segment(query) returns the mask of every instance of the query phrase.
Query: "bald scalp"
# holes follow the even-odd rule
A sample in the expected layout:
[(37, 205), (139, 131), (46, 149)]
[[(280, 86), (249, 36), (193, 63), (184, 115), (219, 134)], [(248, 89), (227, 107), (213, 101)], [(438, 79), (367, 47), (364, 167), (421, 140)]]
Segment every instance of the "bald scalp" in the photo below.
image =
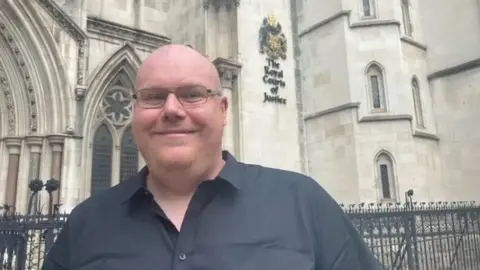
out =
[(141, 65), (137, 73), (136, 82), (137, 89), (145, 86), (143, 85), (146, 79), (154, 73), (160, 74), (163, 73), (169, 74), (170, 72), (187, 76), (201, 76), (215, 86), (216, 89), (221, 90), (220, 78), (217, 69), (209, 59), (196, 50), (187, 45), (177, 44), (169, 44), (161, 47), (152, 52)]

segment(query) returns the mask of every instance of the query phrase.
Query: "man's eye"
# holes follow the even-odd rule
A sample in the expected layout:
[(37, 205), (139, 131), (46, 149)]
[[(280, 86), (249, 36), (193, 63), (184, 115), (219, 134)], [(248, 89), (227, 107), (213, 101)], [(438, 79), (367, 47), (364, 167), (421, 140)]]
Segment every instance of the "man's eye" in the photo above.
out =
[(186, 96), (190, 98), (195, 98), (204, 96), (201, 94), (203, 93), (197, 92), (191, 91), (193, 92), (186, 93)]
[(150, 94), (145, 94), (144, 96), (144, 100), (160, 100), (165, 99), (165, 95), (160, 93), (148, 93)]

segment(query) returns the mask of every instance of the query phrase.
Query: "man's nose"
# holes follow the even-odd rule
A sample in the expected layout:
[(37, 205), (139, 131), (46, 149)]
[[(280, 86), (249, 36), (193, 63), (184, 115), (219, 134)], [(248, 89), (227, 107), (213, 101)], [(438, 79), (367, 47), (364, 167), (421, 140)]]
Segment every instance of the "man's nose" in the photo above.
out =
[(163, 110), (163, 117), (165, 120), (172, 121), (183, 119), (185, 117), (185, 113), (183, 105), (180, 102), (177, 97), (174, 93), (170, 93), (167, 98), (164, 105)]

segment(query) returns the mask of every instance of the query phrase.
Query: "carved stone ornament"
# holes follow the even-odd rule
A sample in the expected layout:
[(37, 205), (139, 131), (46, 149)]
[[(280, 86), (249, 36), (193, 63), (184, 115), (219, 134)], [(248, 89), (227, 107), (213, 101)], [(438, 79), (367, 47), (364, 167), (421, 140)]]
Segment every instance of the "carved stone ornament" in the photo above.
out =
[(75, 135), (75, 129), (74, 131), (73, 127), (69, 126), (67, 127), (66, 128), (64, 132), (64, 134), (72, 136)]
[(84, 100), (86, 93), (87, 87), (83, 86), (77, 86), (75, 89), (75, 97), (77, 101), (81, 101)]
[(117, 126), (125, 125), (129, 123), (132, 113), (132, 100), (131, 95), (126, 89), (118, 87), (114, 87), (108, 91), (102, 101), (101, 106), (103, 113), (107, 119)]
[(213, 61), (213, 63), (216, 67), (219, 74), (221, 80), (222, 88), (227, 89), (233, 89), (239, 74), (241, 68), (240, 64), (231, 60), (223, 58), (218, 58)]
[(77, 58), (77, 84), (81, 86), (86, 84), (86, 80), (87, 68), (86, 64), (87, 60), (86, 50), (88, 47), (88, 38), (86, 34), (62, 9), (54, 0), (37, 0), (38, 2), (45, 10), (76, 42), (78, 46)]
[(35, 94), (35, 90), (32, 83), (30, 71), (28, 70), (26, 62), (24, 57), (14, 38), (9, 32), (4, 22), (0, 22), (0, 32), (5, 39), (17, 63), (21, 73), (23, 76), (23, 80), (25, 88), (27, 91), (28, 107), (30, 116), (29, 119), (30, 133), (36, 133), (38, 125), (37, 118), (37, 104)]
[(268, 17), (264, 18), (261, 26), (259, 30), (259, 39), (260, 53), (264, 54), (265, 53), (271, 58), (275, 60), (279, 58), (286, 60), (287, 45), (287, 41), (286, 37), (283, 32), (281, 24), (278, 22), (276, 17), (271, 13)]
[(7, 132), (8, 136), (14, 136), (16, 127), (15, 124), (16, 124), (15, 105), (6, 73), (3, 65), (1, 61), (0, 62), (0, 89), (3, 94), (5, 98), (7, 111), (7, 119), (8, 125)]

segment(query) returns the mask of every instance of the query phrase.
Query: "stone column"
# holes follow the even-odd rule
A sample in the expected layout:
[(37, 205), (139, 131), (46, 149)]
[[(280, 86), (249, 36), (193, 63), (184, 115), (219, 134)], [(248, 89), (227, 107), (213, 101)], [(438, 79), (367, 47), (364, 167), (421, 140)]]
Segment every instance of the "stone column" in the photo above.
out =
[(9, 153), (7, 174), (6, 191), (5, 200), (5, 204), (11, 206), (15, 206), (16, 201), (17, 189), (18, 176), (20, 156), (21, 147), (22, 143), (22, 139), (15, 137), (9, 137), (5, 139), (5, 143), (8, 149)]
[(34, 179), (39, 178), (40, 169), (41, 151), (42, 153), (43, 138), (38, 136), (29, 136), (27, 137), (26, 138), (26, 142), (29, 147), (30, 151), (29, 170), (28, 182)]
[(218, 16), (219, 0), (204, 0), (204, 17), (205, 45), (205, 53), (210, 59), (214, 59), (218, 54), (217, 34), (218, 30), (217, 18)]
[[(18, 198), (21, 205), (25, 205), (28, 210), (28, 204), (31, 192), (28, 187), (28, 184), (31, 180), (39, 178), (40, 170), (40, 166), (41, 156), (43, 141), (43, 137), (37, 136), (27, 136), (26, 139), (26, 144), (28, 145), (30, 153), (29, 158), (29, 172), (27, 181), (28, 181), (27, 185), (26, 194), (27, 194), (26, 201), (22, 202), (22, 198)], [(37, 204), (38, 200), (37, 195), (33, 199), (33, 205)], [(20, 188), (24, 189), (24, 186), (20, 184)]]
[(241, 149), (240, 144), (240, 114), (241, 110), (240, 101), (238, 93), (237, 79), (240, 71), (241, 65), (233, 61), (223, 58), (217, 58), (213, 63), (217, 68), (221, 81), (221, 86), (223, 90), (223, 94), (227, 97), (229, 102), (227, 124), (224, 130), (223, 145), (224, 150), (227, 150), (239, 159)]
[(63, 156), (64, 136), (60, 135), (51, 135), (47, 137), (51, 148), (52, 157), (51, 164), (51, 178), (58, 180), (60, 185), (58, 191), (53, 193), (53, 205), (61, 203), (60, 200), (60, 194), (63, 184), (61, 179), (63, 160)]
[(217, 31), (216, 35), (217, 39), (217, 52), (216, 57), (230, 58), (230, 53), (231, 41), (230, 37), (231, 33), (230, 24), (230, 19), (231, 13), (230, 15), (231, 5), (227, 2), (223, 2), (225, 3), (218, 4), (217, 11)]
[(228, 59), (237, 59), (238, 55), (237, 9), (240, 4), (240, 0), (204, 0), (205, 24), (204, 26), (206, 35), (206, 53), (212, 60), (220, 57)]

